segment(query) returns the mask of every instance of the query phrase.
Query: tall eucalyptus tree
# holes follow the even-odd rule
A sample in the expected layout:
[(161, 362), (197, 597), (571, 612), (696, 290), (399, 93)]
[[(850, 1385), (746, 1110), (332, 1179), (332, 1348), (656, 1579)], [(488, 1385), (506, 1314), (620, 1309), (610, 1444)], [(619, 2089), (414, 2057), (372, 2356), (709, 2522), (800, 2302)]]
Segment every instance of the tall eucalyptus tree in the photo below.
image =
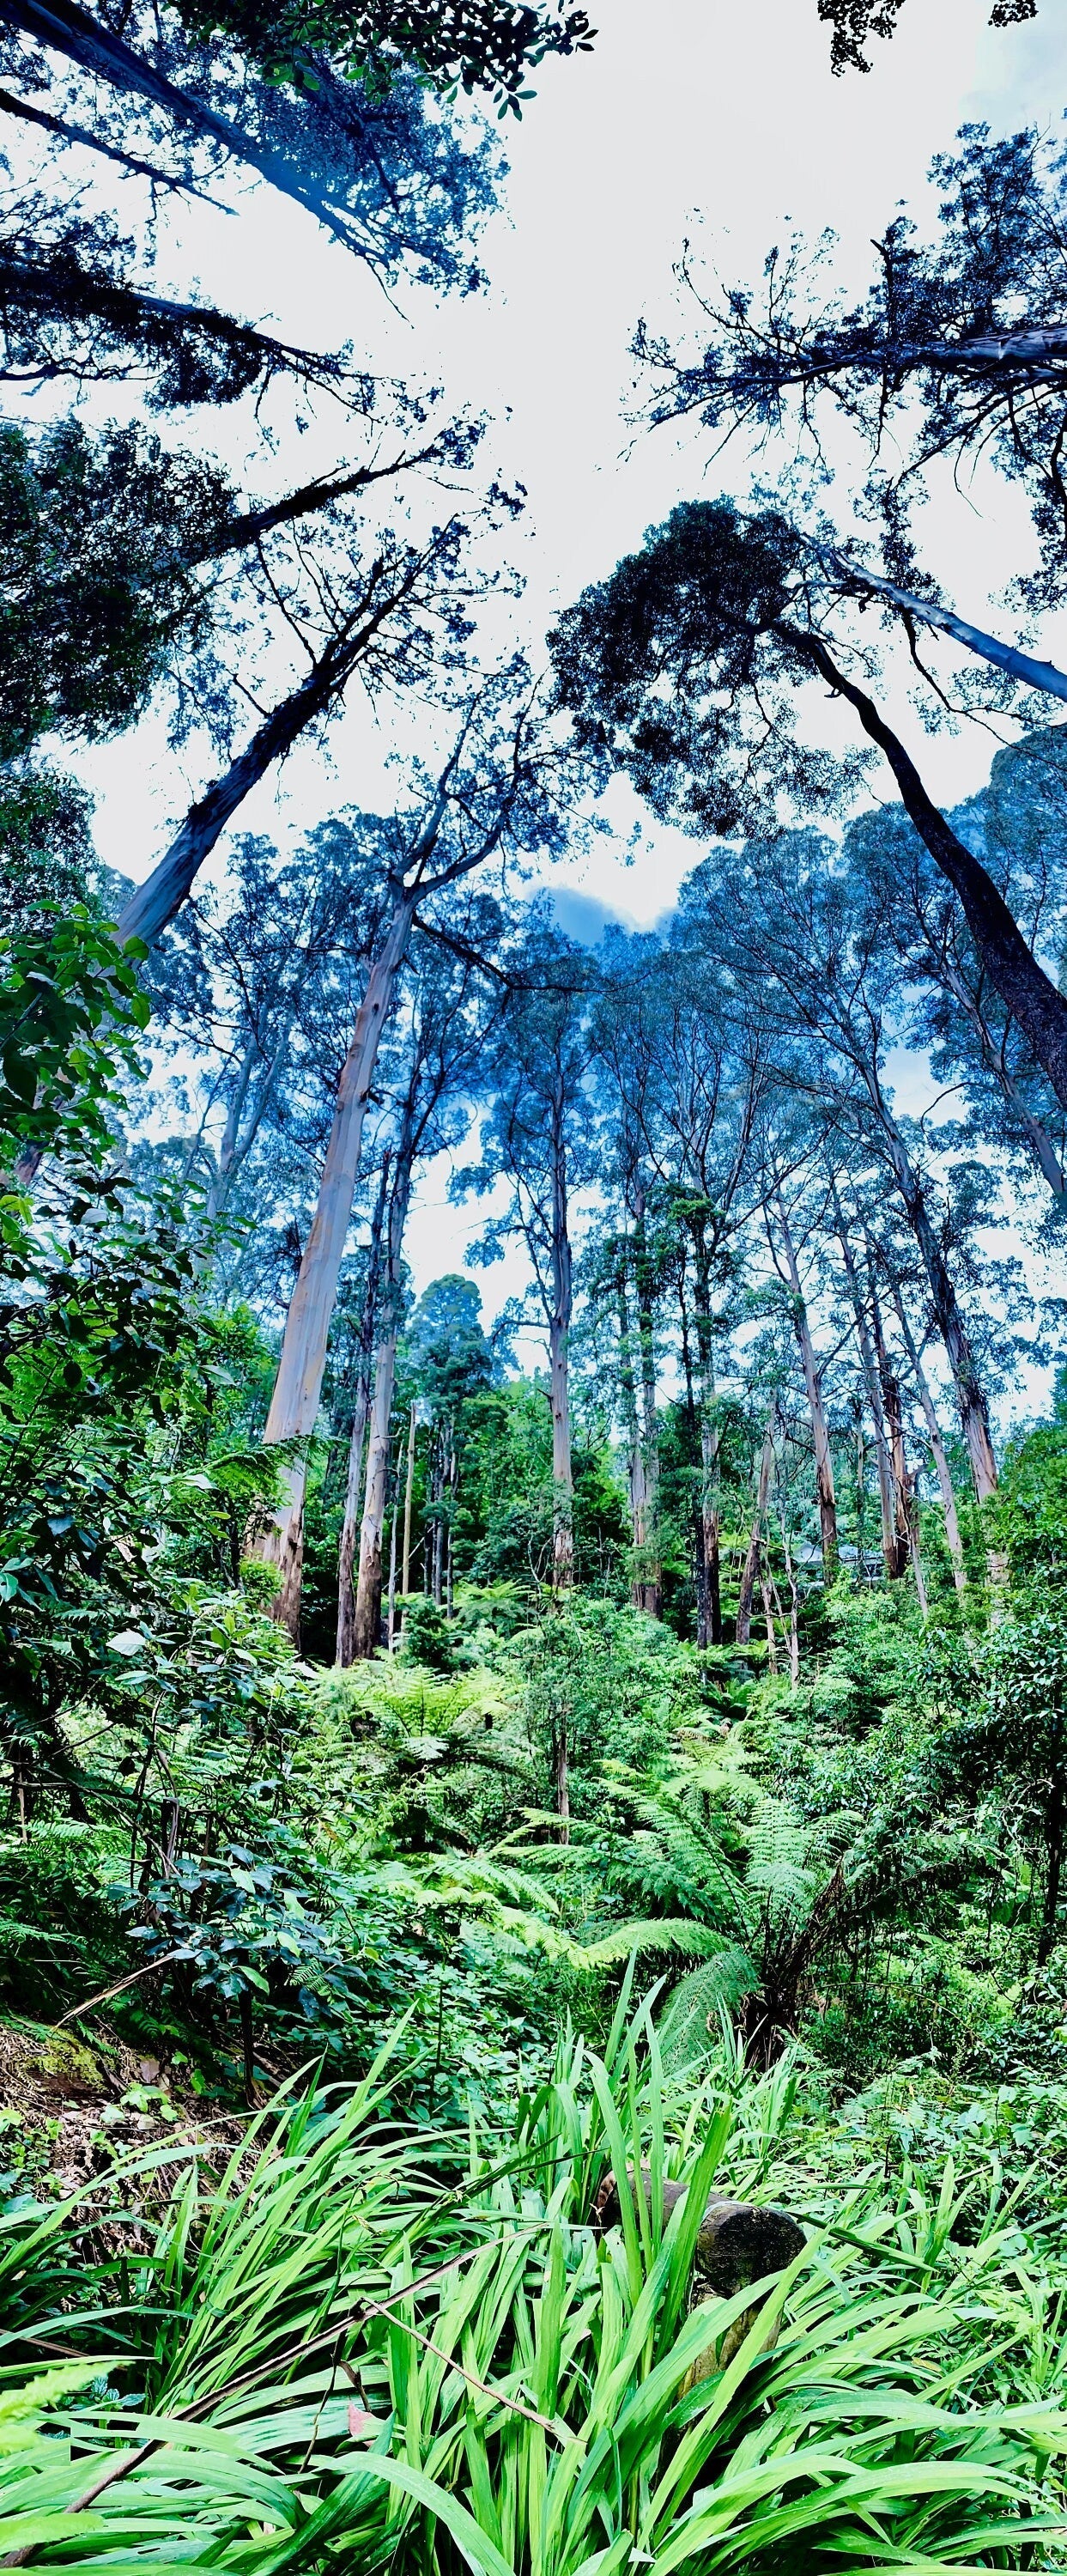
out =
[(574, 1288), (571, 1208), (574, 1191), (594, 1179), (598, 1161), (592, 1142), (592, 1104), (587, 1086), (593, 1043), (588, 1004), (593, 971), (585, 951), (553, 930), (536, 924), (513, 965), (511, 1001), (487, 1066), (488, 1107), (481, 1130), (482, 1162), (458, 1176), (457, 1187), (485, 1192), (500, 1184), (508, 1196), (504, 1210), (490, 1219), (470, 1257), (486, 1263), (502, 1257), (509, 1240), (522, 1242), (533, 1277), (534, 1294), (547, 1331), (553, 1479), (553, 1583), (565, 1591), (573, 1580), (574, 1550), (570, 1351)]

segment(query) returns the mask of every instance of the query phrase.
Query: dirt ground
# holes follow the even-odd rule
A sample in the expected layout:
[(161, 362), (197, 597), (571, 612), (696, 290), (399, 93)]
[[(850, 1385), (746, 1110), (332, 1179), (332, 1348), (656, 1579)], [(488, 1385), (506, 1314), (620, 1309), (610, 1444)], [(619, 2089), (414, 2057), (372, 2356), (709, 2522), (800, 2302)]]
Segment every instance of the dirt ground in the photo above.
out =
[(91, 2042), (78, 2033), (22, 2020), (0, 2021), (0, 2202), (26, 2191), (41, 2199), (75, 2193), (107, 2172), (117, 2157), (159, 2143), (197, 2142), (215, 2153), (230, 2153), (244, 2133), (244, 2121), (232, 2115), (211, 2116), (177, 2070), (135, 2052), (103, 2023), (95, 2023)]

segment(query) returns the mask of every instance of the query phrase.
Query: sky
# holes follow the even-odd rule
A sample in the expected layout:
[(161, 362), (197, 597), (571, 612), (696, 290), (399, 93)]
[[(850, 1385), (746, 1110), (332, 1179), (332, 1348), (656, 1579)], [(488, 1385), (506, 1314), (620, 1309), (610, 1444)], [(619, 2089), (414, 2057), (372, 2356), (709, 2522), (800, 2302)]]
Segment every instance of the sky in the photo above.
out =
[[(893, 43), (873, 45), (871, 73), (834, 79), (815, 0), (603, 0), (593, 53), (541, 66), (523, 122), (502, 129), (510, 170), (480, 249), (489, 288), (465, 300), (408, 287), (392, 298), (291, 204), (258, 185), (234, 219), (195, 207), (167, 223), (173, 281), (187, 291), (195, 273), (205, 293), (296, 340), (332, 347), (349, 338), (369, 365), (443, 383), (451, 400), (492, 416), (486, 453), (529, 492), (525, 521), (511, 549), (525, 585), (514, 628), (538, 662), (552, 617), (683, 497), (736, 484), (746, 460), (732, 455), (711, 470), (699, 431), (636, 433), (626, 419), (634, 373), (628, 345), (639, 316), (677, 336), (692, 326), (671, 272), (687, 237), (726, 279), (756, 278), (765, 253), (792, 222), (813, 237), (829, 226), (839, 235), (841, 274), (859, 288), (869, 272), (870, 243), (902, 200), (922, 217), (929, 160), (967, 122), (1059, 133), (1067, 100), (1067, 29), (1057, 0), (1041, 0), (1037, 22), (997, 31), (986, 25), (988, 0), (906, 0)], [(135, 878), (146, 874), (211, 767), (201, 747), (178, 756), (154, 721), (81, 763), (96, 796), (100, 855)], [(553, 872), (565, 928), (592, 936), (605, 912), (646, 927), (667, 913), (698, 851), (684, 835), (647, 825), (634, 850), (635, 800), (620, 782), (608, 802), (614, 832)], [(284, 840), (342, 803), (374, 804), (388, 750), (415, 748), (403, 732), (372, 724), (358, 698), (331, 730), (328, 756), (307, 745), (241, 809), (240, 825)], [(936, 511), (936, 571), (953, 603), (978, 622), (1005, 623), (995, 598), (1027, 539), (1017, 497), (991, 484)], [(416, 1285), (460, 1261), (478, 1212), (447, 1209), (443, 1170), (427, 1174), (408, 1238)], [(924, 774), (937, 797), (950, 803), (983, 783), (993, 744), (977, 727), (922, 742)], [(294, 461), (300, 478), (336, 456), (336, 423), (327, 416), (302, 444), (282, 437), (275, 458), (254, 468), (257, 488), (281, 488)], [(489, 1312), (519, 1283), (511, 1264), (484, 1279)], [(1048, 621), (1040, 649), (1067, 663), (1067, 620)], [(211, 438), (238, 436), (238, 425), (213, 416)], [(918, 729), (902, 696), (896, 720)]]
[[(830, 225), (840, 237), (843, 274), (863, 282), (871, 241), (902, 198), (921, 209), (929, 160), (967, 121), (1058, 130), (1067, 100), (1067, 38), (1057, 0), (1044, 0), (1038, 21), (998, 32), (987, 27), (985, 0), (906, 0), (894, 41), (874, 46), (871, 73), (833, 78), (815, 0), (612, 0), (605, 0), (593, 53), (542, 65), (523, 122), (502, 128), (510, 171), (480, 249), (490, 286), (477, 296), (441, 298), (411, 286), (392, 299), (298, 209), (257, 184), (235, 221), (196, 206), (167, 218), (175, 285), (198, 273), (204, 290), (291, 338), (330, 347), (347, 338), (370, 364), (444, 384), (450, 400), (491, 416), (486, 452), (530, 494), (524, 525), (509, 549), (526, 585), (515, 628), (538, 661), (552, 617), (683, 497), (731, 483), (744, 469), (740, 454), (710, 472), (701, 431), (634, 433), (626, 418), (634, 374), (628, 343), (640, 315), (676, 333), (689, 328), (690, 303), (676, 289), (671, 271), (688, 237), (726, 277), (752, 277), (790, 221), (813, 237)], [(201, 746), (181, 760), (155, 725), (94, 755), (86, 765), (98, 799), (98, 836), (107, 859), (137, 878), (148, 872), (185, 805), (209, 774)], [(370, 725), (357, 695), (330, 734), (330, 759), (308, 746), (241, 811), (243, 829), (297, 830), (339, 801), (370, 802), (393, 733)], [(561, 873), (627, 917), (648, 925), (667, 909), (695, 854), (683, 834), (648, 828), (636, 856), (628, 848), (636, 807), (620, 783), (609, 807), (618, 837)], [(988, 485), (979, 515), (962, 500), (940, 514), (936, 568), (961, 611), (994, 621), (996, 589), (1015, 565), (1025, 526), (1016, 496)], [(976, 728), (923, 747), (933, 792), (951, 801), (980, 783), (988, 765), (989, 740)], [(325, 406), (320, 442), (282, 437), (274, 461), (251, 466), (257, 488), (281, 487), (290, 459), (302, 477), (336, 455), (336, 420)], [(1067, 621), (1051, 621), (1042, 648), (1067, 661)], [(212, 439), (240, 428), (214, 415)]]

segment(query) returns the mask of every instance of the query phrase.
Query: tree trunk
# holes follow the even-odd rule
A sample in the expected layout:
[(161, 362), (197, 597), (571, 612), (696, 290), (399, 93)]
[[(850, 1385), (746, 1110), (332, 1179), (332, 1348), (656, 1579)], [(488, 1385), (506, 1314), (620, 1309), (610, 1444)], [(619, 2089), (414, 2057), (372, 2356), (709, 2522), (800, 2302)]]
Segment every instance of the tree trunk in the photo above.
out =
[(698, 1644), (716, 1646), (722, 1643), (720, 1542), (721, 1518), (718, 1497), (718, 1472), (720, 1430), (715, 1411), (714, 1354), (710, 1300), (710, 1265), (703, 1223), (694, 1220), (692, 1228), (695, 1254), (695, 1293), (694, 1306), (700, 1374), (700, 1423), (701, 1479), (700, 1529), (703, 1583), (698, 1589), (702, 1618)]
[(572, 1255), (569, 1239), (563, 1087), (560, 1081), (553, 1105), (552, 1231), (551, 1248), (552, 1308), (549, 1323), (550, 1392), (553, 1448), (553, 1582), (555, 1590), (566, 1590), (573, 1581), (574, 1563), (573, 1511), (573, 1473), (569, 1395), (569, 1337), (573, 1297)]
[(891, 1279), (891, 1291), (905, 1346), (913, 1372), (934, 1460), (942, 1501), (946, 1538), (951, 1558), (954, 1582), (958, 1593), (966, 1595), (967, 1579), (954, 1488), (943, 1439), (931, 1392), (904, 1306), (898, 1281)]
[(796, 1575), (783, 1510), (780, 1520), (785, 1565), (790, 1594), (789, 1641), (790, 1680), (794, 1689), (798, 1687), (800, 1676), (799, 1627), (799, 1602)]
[(796, 1255), (781, 1189), (776, 1190), (775, 1201), (792, 1293), (792, 1319), (802, 1362), (813, 1433), (824, 1579), (828, 1584), (837, 1572), (838, 1542), (834, 1480), (828, 1428), (822, 1400), (821, 1378), (809, 1326), (806, 1305), (802, 1292)]
[[(894, 1579), (903, 1572), (903, 1561), (898, 1546), (893, 1503), (891, 1467), (879, 1378), (868, 1318), (845, 1221), (834, 1185), (832, 1192), (836, 1229), (841, 1248), (856, 1326), (865, 1388), (874, 1431), (879, 1492), (883, 1559), (887, 1577)], [(862, 1532), (859, 1545), (862, 1559)]]
[(662, 1570), (659, 1528), (659, 1493), (660, 1471), (651, 1263), (648, 1252), (644, 1192), (638, 1180), (635, 1199), (634, 1243), (641, 1387), (641, 1450), (644, 1468), (645, 1523), (645, 1560), (639, 1588), (639, 1606), (653, 1618), (662, 1619)]
[(768, 1670), (777, 1675), (778, 1668), (777, 1643), (770, 1587), (765, 1567), (761, 1564), (760, 1577), (768, 1651)]
[(895, 777), (903, 805), (935, 863), (957, 892), (978, 954), (992, 984), (1026, 1036), (1061, 1105), (1067, 1107), (1067, 1000), (1039, 965), (989, 873), (958, 838), (930, 798), (908, 753), (870, 698), (838, 668), (820, 639), (782, 625), (777, 630), (855, 709), (865, 732), (883, 751)]
[(273, 763), (289, 751), (302, 731), (326, 710), (343, 689), (367, 646), (367, 627), (353, 616), (330, 642), (303, 682), (267, 717), (250, 742), (225, 773), (193, 806), (155, 871), (135, 891), (121, 913), (116, 930), (119, 944), (136, 937), (151, 948), (185, 901), (198, 872), (214, 848), (231, 817)]
[(367, 1276), (359, 1335), (355, 1407), (349, 1446), (345, 1502), (338, 1561), (338, 1609), (336, 1664), (347, 1669), (356, 1658), (354, 1575), (360, 1499), (363, 1480), (363, 1454), (370, 1395), (375, 1320), (378, 1301), (381, 1247), (392, 1150), (385, 1148), (369, 1241)]
[(348, 1669), (356, 1659), (354, 1574), (356, 1533), (359, 1523), (359, 1502), (363, 1481), (363, 1458), (369, 1403), (369, 1389), (361, 1373), (350, 1435), (344, 1511), (338, 1557), (338, 1610), (335, 1661), (338, 1668)]
[[(340, 1268), (352, 1210), (366, 1104), (383, 1028), (391, 1005), (396, 976), (407, 947), (416, 903), (416, 891), (409, 891), (396, 907), (385, 942), (372, 966), (341, 1078), (316, 1210), (288, 1314), (276, 1381), (264, 1436), (265, 1444), (312, 1438), (318, 1414), (324, 1366)], [(299, 1458), (284, 1470), (286, 1498), (257, 1552), (279, 1570), (279, 1592), (276, 1613), (294, 1636), (298, 1635), (302, 1514), (307, 1465)]]
[(108, 27), (69, 0), (1, 0), (0, 17), (51, 52), (61, 52), (83, 75), (106, 81), (124, 94), (141, 98), (206, 141), (220, 142), (232, 157), (256, 169), (267, 181), (307, 210), (351, 250), (362, 247), (354, 220), (300, 175), (299, 166), (168, 80)]
[(550, 1396), (552, 1416), (554, 1513), (553, 1520), (553, 1584), (558, 1591), (568, 1588), (573, 1580), (574, 1558), (573, 1533), (573, 1474), (570, 1431), (568, 1327), (554, 1314), (550, 1322), (549, 1352), (550, 1368)]
[(983, 1505), (997, 1489), (997, 1473), (985, 1400), (970, 1342), (953, 1283), (930, 1220), (921, 1179), (912, 1164), (899, 1130), (881, 1098), (875, 1101), (902, 1202), (923, 1259), (937, 1323), (947, 1353), (978, 1502)]
[[(856, 589), (888, 598), (910, 620), (916, 620), (935, 630), (948, 633), (967, 650), (1020, 682), (1058, 699), (1067, 701), (1067, 675), (1049, 662), (1040, 661), (943, 608), (901, 588), (888, 579), (852, 563), (833, 549), (817, 549)], [(992, 344), (986, 343), (984, 348), (978, 343), (982, 355), (988, 355)]]
[(411, 1087), (405, 1102), (393, 1168), (392, 1192), (389, 1211), (383, 1331), (376, 1356), (374, 1397), (367, 1457), (364, 1506), (360, 1538), (360, 1554), (353, 1634), (354, 1658), (369, 1659), (380, 1641), (382, 1572), (382, 1535), (388, 1492), (395, 1362), (402, 1301), (402, 1250), (411, 1194), (415, 1145), (415, 1087)]
[(648, 1533), (645, 1464), (640, 1432), (635, 1379), (632, 1362), (626, 1268), (626, 1250), (621, 1253), (616, 1282), (616, 1293), (619, 1339), (619, 1381), (627, 1450), (627, 1483), (633, 1552), (635, 1561), (631, 1579), (631, 1599), (634, 1606), (643, 1607), (643, 1565)]
[(359, 1575), (353, 1627), (354, 1660), (370, 1659), (380, 1642), (382, 1585), (382, 1536), (387, 1498), (390, 1454), (390, 1432), (397, 1338), (396, 1321), (378, 1345), (366, 1467), (365, 1498), (361, 1529)]
[(410, 1584), (411, 1528), (414, 1473), (416, 1448), (417, 1406), (413, 1400), (410, 1410), (405, 1489), (402, 1576), (402, 1595), (406, 1600)]
[(396, 1606), (397, 1540), (400, 1454), (399, 1445), (393, 1475), (393, 1500), (390, 1531), (389, 1583), (388, 1592), (387, 1647), (391, 1656), (394, 1649)]
[(736, 1628), (737, 1645), (747, 1645), (750, 1638), (752, 1598), (760, 1563), (761, 1536), (766, 1515), (774, 1462), (774, 1432), (777, 1415), (777, 1403), (772, 1408), (764, 1436), (757, 1485), (757, 1493), (750, 1539), (740, 1583)]
[(1000, 1049), (995, 1046), (976, 1000), (946, 953), (941, 969), (948, 986), (974, 1030), (984, 1066), (1001, 1091), (1022, 1126), (1035, 1161), (1054, 1198), (1061, 1204), (1067, 1196), (1067, 1181), (1055, 1146), (1047, 1129), (1031, 1110)]
[(875, 1351), (889, 1443), (893, 1491), (893, 1526), (895, 1549), (894, 1575), (903, 1576), (911, 1551), (912, 1489), (906, 1462), (900, 1385), (886, 1347), (872, 1270), (870, 1278), (870, 1299)]

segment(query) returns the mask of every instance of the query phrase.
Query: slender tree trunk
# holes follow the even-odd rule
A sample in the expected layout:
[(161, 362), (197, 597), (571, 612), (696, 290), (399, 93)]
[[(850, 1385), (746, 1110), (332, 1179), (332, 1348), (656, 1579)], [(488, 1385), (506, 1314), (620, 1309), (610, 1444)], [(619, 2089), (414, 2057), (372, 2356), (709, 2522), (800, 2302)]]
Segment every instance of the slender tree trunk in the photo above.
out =
[[(903, 1573), (903, 1562), (899, 1554), (894, 1516), (891, 1469), (878, 1373), (868, 1318), (846, 1224), (834, 1186), (833, 1197), (836, 1230), (841, 1248), (856, 1326), (865, 1388), (874, 1431), (879, 1493), (883, 1557), (887, 1576), (891, 1579)], [(859, 1552), (862, 1558), (862, 1533)]]
[(640, 1607), (656, 1619), (662, 1618), (662, 1566), (660, 1554), (659, 1511), (660, 1468), (651, 1262), (648, 1249), (644, 1192), (638, 1180), (635, 1201), (634, 1245), (641, 1386), (641, 1446), (644, 1468), (646, 1532), (644, 1569), (640, 1587)]
[(900, 1383), (886, 1347), (872, 1264), (870, 1272), (871, 1309), (880, 1382), (883, 1396), (889, 1440), (894, 1490), (894, 1519), (901, 1574), (909, 1559), (913, 1570), (919, 1607), (924, 1618), (929, 1611), (919, 1540), (917, 1498), (914, 1480), (907, 1467)]
[[(936, 604), (903, 590), (886, 578), (852, 562), (832, 549), (816, 549), (858, 589), (888, 598), (905, 613), (906, 617), (948, 634), (972, 653), (1025, 684), (1061, 700), (1067, 700), (1067, 676), (1056, 665), (1036, 659)], [(991, 357), (994, 343), (969, 343), (972, 352)], [(1032, 336), (1035, 343), (1044, 335), (1016, 335), (1015, 347), (1018, 352), (1025, 338)]]
[(364, 1511), (361, 1528), (359, 1575), (354, 1617), (353, 1648), (355, 1660), (370, 1659), (380, 1643), (382, 1583), (382, 1536), (387, 1497), (390, 1455), (390, 1432), (398, 1325), (394, 1322), (379, 1343), (376, 1356), (374, 1397), (372, 1405), (366, 1467)]
[(1020, 1026), (1062, 1106), (1067, 1107), (1067, 1002), (1032, 953), (991, 876), (957, 836), (931, 800), (908, 753), (868, 695), (840, 670), (819, 638), (781, 624), (777, 630), (857, 713), (864, 730), (883, 752), (893, 772), (904, 807), (936, 865), (958, 894), (979, 957), (992, 985)]
[(967, 1581), (955, 1493), (943, 1438), (929, 1385), (904, 1306), (898, 1281), (891, 1279), (891, 1291), (905, 1346), (912, 1369), (934, 1461), (942, 1500), (946, 1539), (949, 1548), (955, 1586), (960, 1595), (966, 1595)]
[(245, 1049), (228, 1105), (215, 1173), (207, 1195), (206, 1212), (209, 1221), (213, 1221), (220, 1212), (229, 1188), (243, 1113), (257, 1052), (254, 1040), (250, 1038)]
[(321, 716), (342, 690), (368, 644), (367, 622), (352, 618), (328, 645), (305, 679), (263, 722), (250, 742), (224, 773), (193, 806), (156, 869), (135, 891), (121, 913), (116, 931), (119, 944), (136, 937), (151, 948), (186, 900), (196, 876), (236, 810), (275, 761), (284, 756), (307, 726)]
[(893, 1523), (895, 1550), (894, 1575), (903, 1575), (911, 1553), (913, 1502), (912, 1488), (906, 1461), (900, 1383), (892, 1366), (885, 1342), (872, 1268), (870, 1278), (870, 1304), (875, 1350), (889, 1444), (893, 1489)]
[(363, 1485), (363, 1459), (369, 1404), (369, 1388), (361, 1372), (358, 1384), (349, 1444), (345, 1501), (338, 1557), (338, 1613), (335, 1661), (338, 1668), (348, 1669), (356, 1658), (354, 1573), (356, 1536), (359, 1524), (359, 1503)]
[(458, 1459), (455, 1443), (455, 1426), (453, 1420), (450, 1424), (450, 1445), (448, 1479), (448, 1496), (449, 1506), (446, 1539), (446, 1551), (445, 1602), (447, 1619), (452, 1620), (454, 1609), (453, 1590), (454, 1568), (454, 1529), (456, 1496), (458, 1476)]
[(406, 1600), (410, 1584), (411, 1531), (413, 1488), (416, 1448), (417, 1406), (413, 1400), (410, 1408), (405, 1489), (402, 1575), (402, 1595)]
[(881, 1099), (877, 1103), (880, 1123), (887, 1143), (899, 1192), (926, 1269), (934, 1312), (949, 1361), (977, 1498), (981, 1505), (997, 1490), (997, 1473), (984, 1394), (956, 1292), (929, 1215), (922, 1182), (912, 1164), (899, 1129)]
[(354, 1575), (361, 1492), (363, 1485), (363, 1452), (370, 1398), (375, 1321), (379, 1291), (381, 1246), (391, 1162), (391, 1148), (385, 1148), (370, 1233), (367, 1276), (360, 1327), (354, 1412), (349, 1447), (345, 1503), (339, 1548), (336, 1664), (345, 1669), (356, 1659)]
[(946, 955), (942, 968), (947, 984), (974, 1030), (983, 1063), (1021, 1124), (1036, 1163), (1056, 1202), (1062, 1204), (1067, 1194), (1067, 1183), (1057, 1150), (1047, 1129), (1031, 1110), (1015, 1077), (1004, 1060), (1001, 1050), (994, 1045), (980, 1009), (962, 977)]
[(354, 1658), (363, 1660), (372, 1656), (381, 1638), (382, 1536), (388, 1491), (395, 1364), (401, 1310), (402, 1250), (411, 1194), (414, 1154), (415, 1096), (410, 1089), (404, 1108), (394, 1164), (389, 1216), (383, 1329), (376, 1354), (374, 1395), (368, 1448), (353, 1635)]
[(761, 1564), (760, 1574), (761, 1588), (768, 1648), (768, 1667), (771, 1672), (776, 1674), (778, 1670), (777, 1641), (773, 1613), (771, 1592), (765, 1567)]
[(573, 1473), (569, 1395), (569, 1338), (573, 1297), (573, 1268), (569, 1237), (563, 1090), (561, 1079), (553, 1105), (553, 1129), (551, 1273), (553, 1302), (549, 1323), (550, 1398), (552, 1419), (554, 1512), (553, 1519), (553, 1581), (555, 1590), (566, 1590), (573, 1581), (574, 1561), (573, 1510)]
[(790, 1596), (789, 1631), (789, 1655), (791, 1683), (794, 1689), (798, 1687), (800, 1676), (799, 1627), (799, 1604), (796, 1574), (783, 1510), (780, 1519), (784, 1558)]
[[(398, 903), (384, 944), (372, 966), (341, 1078), (316, 1210), (287, 1319), (277, 1376), (264, 1436), (265, 1443), (311, 1439), (318, 1415), (329, 1332), (336, 1298), (337, 1282), (351, 1215), (366, 1106), (382, 1032), (392, 1001), (396, 975), (407, 946), (417, 898), (413, 889)], [(296, 1636), (299, 1625), (302, 1514), (306, 1469), (304, 1460), (295, 1460), (284, 1472), (286, 1498), (257, 1552), (279, 1570), (279, 1595), (275, 1613)]]
[(619, 1339), (619, 1382), (627, 1449), (627, 1485), (635, 1563), (631, 1579), (631, 1599), (635, 1607), (643, 1607), (643, 1565), (648, 1533), (645, 1463), (639, 1424), (636, 1389), (632, 1360), (625, 1249), (622, 1251), (616, 1282), (616, 1296)]
[(701, 1504), (700, 1515), (703, 1573), (702, 1595), (703, 1633), (698, 1636), (699, 1644), (716, 1646), (722, 1643), (721, 1576), (720, 1554), (721, 1516), (718, 1495), (720, 1432), (715, 1410), (714, 1350), (710, 1298), (710, 1265), (703, 1225), (694, 1222), (695, 1276), (695, 1318), (700, 1371)]
[(83, 75), (104, 80), (124, 94), (141, 97), (170, 118), (191, 128), (199, 138), (222, 144), (230, 156), (254, 168), (274, 186), (309, 211), (348, 248), (359, 248), (359, 235), (347, 211), (301, 175), (298, 162), (258, 140), (225, 117), (168, 80), (147, 59), (133, 51), (115, 32), (70, 0), (3, 0), (0, 17), (49, 51), (62, 53)]
[(400, 1459), (401, 1451), (398, 1445), (392, 1480), (393, 1498), (390, 1533), (387, 1643), (389, 1654), (393, 1654), (395, 1634), (396, 1605), (397, 1542)]
[(749, 1545), (741, 1576), (736, 1627), (736, 1641), (738, 1645), (747, 1645), (750, 1638), (752, 1602), (755, 1584), (760, 1565), (761, 1538), (766, 1515), (774, 1464), (774, 1432), (777, 1415), (777, 1403), (772, 1408), (764, 1435), (758, 1475), (756, 1499)]
[(821, 1378), (811, 1334), (792, 1236), (781, 1189), (774, 1196), (792, 1293), (792, 1320), (801, 1357), (813, 1433), (824, 1579), (832, 1582), (838, 1564), (838, 1543), (835, 1490), (829, 1435), (822, 1399)]

